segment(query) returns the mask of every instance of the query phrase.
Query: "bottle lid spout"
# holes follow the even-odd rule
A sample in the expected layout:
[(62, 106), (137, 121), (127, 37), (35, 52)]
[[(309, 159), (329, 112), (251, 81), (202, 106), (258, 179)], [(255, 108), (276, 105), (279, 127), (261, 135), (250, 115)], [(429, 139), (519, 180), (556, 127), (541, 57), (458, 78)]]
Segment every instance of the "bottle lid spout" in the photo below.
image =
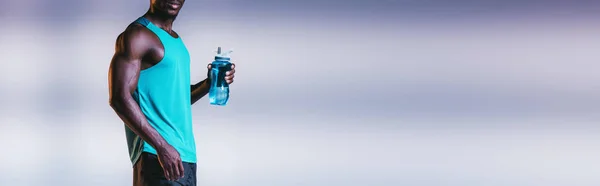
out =
[(222, 52), (221, 47), (218, 47), (217, 52), (216, 50), (217, 54), (215, 57), (218, 57), (229, 58), (230, 55), (233, 51), (233, 49), (230, 49), (230, 50), (226, 52)]
[(218, 47), (216, 52), (217, 54), (215, 56), (215, 60), (222, 61), (224, 60), (229, 61), (230, 59), (230, 55), (233, 51), (233, 49), (230, 50), (226, 52), (223, 52), (221, 49), (221, 47)]

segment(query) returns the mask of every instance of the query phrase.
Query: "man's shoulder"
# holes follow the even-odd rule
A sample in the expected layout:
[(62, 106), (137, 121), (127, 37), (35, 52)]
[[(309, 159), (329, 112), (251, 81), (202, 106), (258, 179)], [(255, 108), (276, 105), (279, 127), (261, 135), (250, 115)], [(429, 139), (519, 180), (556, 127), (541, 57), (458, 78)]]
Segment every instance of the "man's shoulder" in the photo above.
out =
[(118, 35), (117, 39), (117, 43), (126, 46), (132, 46), (144, 48), (152, 48), (160, 44), (160, 41), (156, 35), (151, 31), (144, 26), (139, 24), (134, 23), (129, 25), (125, 30)]
[(151, 39), (156, 36), (149, 29), (142, 25), (134, 23), (127, 26), (125, 30), (124, 31), (120, 33), (118, 37), (127, 40), (140, 40)]

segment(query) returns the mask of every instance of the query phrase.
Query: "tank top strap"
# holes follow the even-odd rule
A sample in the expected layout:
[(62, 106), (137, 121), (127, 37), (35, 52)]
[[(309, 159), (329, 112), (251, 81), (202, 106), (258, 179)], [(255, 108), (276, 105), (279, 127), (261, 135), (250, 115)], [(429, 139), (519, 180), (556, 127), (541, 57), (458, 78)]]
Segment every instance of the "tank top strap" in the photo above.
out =
[(140, 17), (131, 24), (133, 24), (138, 23), (136, 24), (144, 25), (142, 26), (148, 27), (148, 26), (150, 23), (150, 21), (144, 17)]

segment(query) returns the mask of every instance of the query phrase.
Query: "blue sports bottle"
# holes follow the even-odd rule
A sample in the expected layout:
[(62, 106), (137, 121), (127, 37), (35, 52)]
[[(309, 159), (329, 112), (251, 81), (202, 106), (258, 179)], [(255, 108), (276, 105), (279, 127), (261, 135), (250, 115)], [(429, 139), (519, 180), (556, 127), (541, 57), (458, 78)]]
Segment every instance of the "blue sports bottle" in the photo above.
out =
[(210, 83), (211, 83), (209, 92), (209, 96), (210, 104), (213, 105), (224, 106), (227, 104), (229, 97), (229, 86), (225, 79), (225, 73), (231, 70), (230, 56), (231, 50), (225, 53), (221, 53), (221, 47), (218, 47), (216, 56), (215, 56), (214, 60), (211, 64), (210, 75)]

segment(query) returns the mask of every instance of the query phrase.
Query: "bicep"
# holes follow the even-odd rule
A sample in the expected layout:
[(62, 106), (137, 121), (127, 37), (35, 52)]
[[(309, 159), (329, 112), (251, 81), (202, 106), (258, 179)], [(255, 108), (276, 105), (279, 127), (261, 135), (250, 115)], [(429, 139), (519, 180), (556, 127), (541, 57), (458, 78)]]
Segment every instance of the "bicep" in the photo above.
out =
[(130, 95), (135, 90), (139, 76), (143, 57), (151, 47), (151, 43), (148, 41), (147, 34), (142, 29), (136, 28), (128, 29), (118, 37), (116, 43), (116, 50), (111, 62), (109, 73), (109, 83), (111, 96), (119, 96)]
[(117, 96), (124, 95), (132, 93), (137, 85), (137, 81), (140, 73), (141, 60), (125, 54), (117, 52), (113, 57), (110, 67), (109, 78), (109, 83), (111, 96)]

